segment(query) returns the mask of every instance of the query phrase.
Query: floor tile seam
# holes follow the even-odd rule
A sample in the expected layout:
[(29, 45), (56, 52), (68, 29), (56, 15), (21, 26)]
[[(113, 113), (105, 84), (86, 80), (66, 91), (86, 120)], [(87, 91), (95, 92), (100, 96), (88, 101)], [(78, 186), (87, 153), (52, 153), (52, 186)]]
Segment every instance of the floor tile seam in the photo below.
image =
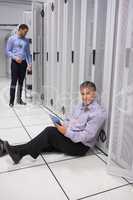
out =
[(0, 128), (0, 130), (4, 129), (5, 130), (18, 128), (22, 128), (22, 126), (16, 126), (12, 127)]
[(68, 200), (70, 200), (70, 199), (67, 194), (65, 190), (62, 186), (60, 182), (52, 170), (47, 162), (43, 156), (42, 155), (42, 159), (44, 159), (44, 161), (46, 164), (53, 177), (61, 189), (61, 190), (64, 194)]
[(101, 148), (96, 145), (96, 149), (97, 149), (102, 152), (105, 156), (108, 156), (108, 153), (105, 153)]
[[(64, 159), (63, 159), (55, 161), (51, 161), (49, 162), (47, 161), (48, 164), (54, 164), (59, 162), (63, 162), (71, 160), (76, 160), (77, 158), (77, 160), (81, 158), (89, 157), (90, 156), (94, 156), (94, 154), (90, 154), (92, 155), (87, 155), (83, 156), (79, 157), (81, 156), (77, 157), (70, 158)], [(44, 157), (46, 156), (42, 154)]]
[(0, 176), (1, 175), (13, 172), (23, 170), (32, 168), (42, 166), (46, 166), (46, 163), (42, 163), (40, 164), (32, 165), (30, 166), (22, 167), (15, 169), (7, 170), (0, 172)]
[(25, 125), (24, 125), (22, 121), (19, 117), (16, 111), (14, 109), (14, 112), (17, 118), (26, 132), (29, 138), (32, 139), (32, 138), (27, 130)]
[(103, 162), (105, 162), (103, 163), (107, 165), (107, 163), (104, 159), (99, 156), (99, 155), (103, 155), (102, 154), (98, 154), (94, 152), (95, 155)]
[[(69, 161), (74, 160), (79, 158), (73, 158), (75, 157), (72, 158), (62, 159), (54, 161), (49, 161), (51, 162), (47, 161), (46, 160), (47, 163), (52, 165), (53, 164), (62, 162), (67, 161)], [(42, 154), (42, 155), (46, 161), (45, 155)]]
[(101, 191), (102, 192), (99, 192), (86, 196), (76, 199), (77, 200), (81, 200), (91, 197), (95, 196), (106, 193), (111, 191), (116, 190), (123, 187), (129, 186), (129, 184), (123, 184), (123, 185), (116, 187), (114, 187), (110, 189)]
[(133, 181), (131, 182), (127, 179), (123, 177), (123, 178), (125, 181), (133, 186)]

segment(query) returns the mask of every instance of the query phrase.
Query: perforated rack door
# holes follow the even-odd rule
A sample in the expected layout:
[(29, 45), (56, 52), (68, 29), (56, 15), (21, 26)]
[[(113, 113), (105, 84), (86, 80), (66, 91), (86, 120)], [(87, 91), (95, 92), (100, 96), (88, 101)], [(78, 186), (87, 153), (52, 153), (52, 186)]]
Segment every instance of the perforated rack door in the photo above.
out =
[(119, 1), (118, 12), (117, 27), (116, 32), (116, 39), (115, 37), (116, 44), (114, 48), (115, 53), (114, 72), (114, 79), (113, 100), (112, 111), (110, 135), (109, 153), (108, 168), (108, 172), (115, 175), (124, 177), (133, 180), (133, 132), (132, 134), (133, 126), (133, 121), (132, 123), (133, 115), (133, 75), (133, 18), (133, 1), (131, 0), (126, 1), (122, 0)]
[(32, 72), (33, 79), (32, 77), (33, 93), (33, 101), (39, 101), (40, 99), (40, 95), (42, 91), (42, 78), (43, 62), (43, 41), (43, 20), (44, 16), (43, 7), (43, 3), (35, 2), (33, 2), (32, 5), (32, 39), (33, 43), (32, 50), (32, 68), (33, 74)]

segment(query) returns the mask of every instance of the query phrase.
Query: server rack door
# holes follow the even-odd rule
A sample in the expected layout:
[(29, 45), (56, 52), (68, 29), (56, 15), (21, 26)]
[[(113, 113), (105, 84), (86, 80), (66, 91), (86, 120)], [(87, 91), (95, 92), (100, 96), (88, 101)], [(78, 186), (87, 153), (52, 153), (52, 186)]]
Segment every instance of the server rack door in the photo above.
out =
[(47, 53), (47, 36), (48, 38), (47, 33), (47, 22), (48, 8), (48, 4), (46, 3), (44, 3), (44, 13), (43, 28), (42, 26), (43, 30), (43, 42), (42, 40), (43, 44), (42, 50), (43, 54), (42, 52), (43, 58), (43, 68), (42, 73), (43, 79), (42, 84), (43, 82), (42, 86), (43, 84), (42, 91), (42, 103), (45, 107), (47, 104), (47, 95), (48, 79), (48, 70), (47, 55), (48, 51)]
[(104, 60), (105, 42), (106, 25), (107, 13), (107, 0), (103, 0), (101, 1), (97, 1), (97, 15), (96, 24), (97, 22), (96, 31), (96, 36), (95, 41), (96, 39), (95, 48), (95, 53), (94, 74), (94, 81), (97, 87), (97, 92), (100, 98), (103, 90), (103, 78)]
[(56, 107), (55, 109), (57, 114), (62, 115), (61, 110), (60, 102), (61, 98), (61, 88), (62, 82), (63, 64), (62, 66), (63, 60), (63, 56), (62, 58), (63, 50), (63, 18), (64, 14), (63, 16), (64, 8), (63, 10), (64, 6), (64, 1), (60, 0), (56, 1), (58, 2), (57, 7), (57, 44), (56, 61), (57, 65), (56, 66), (56, 93), (57, 91), (56, 96), (56, 100), (55, 105), (56, 103)]
[(70, 100), (71, 81), (71, 59), (72, 41), (72, 17), (73, 5), (73, 1), (64, 1), (64, 3), (63, 10), (64, 8), (63, 15), (63, 43), (62, 60), (62, 65), (61, 90), (60, 107), (61, 113), (64, 114), (69, 110)]
[[(29, 40), (30, 48), (30, 52), (32, 52), (32, 29), (31, 27), (32, 23), (31, 25), (32, 21), (32, 11), (24, 11), (23, 14), (23, 23), (28, 25), (29, 29), (28, 34), (27, 32), (26, 38), (30, 39)], [(29, 72), (26, 73), (25, 82), (25, 98), (27, 98), (31, 100), (32, 98), (32, 72), (29, 73)]]
[(51, 3), (47, 3), (46, 12), (46, 31), (44, 31), (46, 35), (46, 42), (44, 48), (46, 48), (46, 55), (45, 53), (46, 59), (46, 64), (44, 72), (46, 76), (45, 77), (45, 81), (44, 90), (45, 98), (44, 105), (48, 107), (50, 107), (50, 103), (51, 91), (51, 33), (52, 35), (51, 28), (52, 28), (51, 25), (51, 15), (52, 11), (51, 7)]
[[(106, 103), (101, 101), (102, 93), (105, 92), (106, 89), (103, 84), (104, 82), (104, 76), (108, 75), (106, 74), (104, 74), (104, 67), (108, 67), (109, 66), (105, 66), (105, 49), (106, 35), (106, 31), (107, 11), (107, 5), (108, 1), (106, 0), (104, 0), (100, 1), (98, 0), (94, 3), (96, 3), (94, 11), (94, 20), (95, 24), (93, 42), (93, 52), (92, 71), (92, 81), (96, 84), (97, 92), (97, 99), (99, 103), (103, 104)], [(106, 142), (103, 138), (107, 137), (104, 135), (103, 137), (99, 137), (99, 142), (98, 140), (97, 146), (101, 148), (102, 150), (106, 151), (106, 145), (107, 139)], [(103, 132), (103, 134), (107, 134), (107, 132)], [(108, 70), (110, 70), (109, 67)], [(110, 89), (109, 87), (108, 89)]]
[[(87, 13), (87, 0), (83, 0), (85, 1), (81, 1), (81, 20), (80, 24), (81, 22), (80, 35), (80, 56), (79, 61), (80, 65), (79, 70), (79, 82), (85, 81), (84, 80), (84, 76), (85, 70), (84, 65), (85, 67), (84, 61), (85, 63), (84, 57), (85, 59), (85, 53), (86, 37), (86, 29)], [(90, 2), (89, 0), (88, 2)]]
[(46, 31), (45, 29), (46, 35), (46, 46), (43, 48), (46, 48), (46, 69), (44, 73), (46, 73), (46, 80), (44, 88), (45, 100), (45, 106), (46, 106), (50, 109), (55, 110), (56, 106), (57, 87), (56, 79), (57, 75), (57, 62), (56, 58), (57, 44), (57, 11), (58, 1), (56, 0), (49, 3), (47, 3), (46, 14)]
[(50, 82), (49, 83), (50, 88), (49, 95), (49, 107), (53, 110), (55, 110), (56, 106), (57, 87), (56, 76), (57, 78), (57, 60), (56, 56), (57, 48), (57, 11), (58, 1), (56, 0), (50, 3), (51, 10), (50, 11), (50, 21), (51, 19), (49, 26), (51, 26), (51, 37), (49, 38), (50, 40), (50, 50), (49, 54), (50, 58), (48, 59), (51, 59), (49, 67), (50, 71), (49, 78)]
[(32, 38), (32, 34), (31, 27), (32, 23), (31, 25), (32, 21), (31, 22), (32, 18), (32, 11), (24, 11), (23, 14), (23, 23), (27, 24), (29, 28), (29, 30), (26, 36), (26, 37), (31, 38)]
[[(114, 38), (115, 30), (117, 22), (118, 8), (118, 1), (113, 0), (109, 0), (108, 2), (107, 0), (107, 7), (106, 26), (105, 43), (104, 56), (103, 71), (102, 85), (102, 89), (100, 97), (100, 100), (106, 110), (107, 116), (106, 122), (104, 128), (106, 135), (106, 140), (104, 143), (100, 140), (99, 139), (98, 145), (104, 152), (108, 153), (108, 149), (110, 136), (110, 124), (111, 110), (112, 100), (113, 82), (114, 78), (113, 75), (114, 67), (113, 63), (114, 61), (113, 57), (114, 53), (113, 49), (114, 43), (115, 45)], [(96, 69), (97, 70), (99, 66), (97, 66)]]
[(43, 3), (41, 3), (33, 2), (32, 7), (32, 34), (33, 32), (32, 38), (33, 42), (32, 53), (32, 67), (33, 77), (32, 81), (33, 89), (33, 100), (35, 103), (37, 99), (38, 100), (40, 101), (40, 99), (42, 91), (42, 66), (43, 68), (42, 59), (42, 40), (43, 34), (42, 30), (43, 18)]
[(95, 57), (94, 57), (96, 46), (96, 38), (97, 20), (97, 11), (98, 1), (96, 0), (87, 1), (87, 15), (86, 32), (86, 38), (85, 55), (85, 64), (84, 79), (87, 80), (94, 81), (94, 75), (93, 71), (95, 64)]
[(80, 58), (79, 77), (79, 84), (84, 81), (87, 80), (94, 81), (94, 72), (95, 60), (94, 55), (96, 47), (96, 40), (97, 34), (96, 36), (97, 24), (98, 5), (98, 0), (89, 0), (84, 1), (81, 1), (81, 20), (80, 39)]
[(116, 33), (116, 42), (115, 67), (114, 81), (113, 100), (112, 112), (111, 123), (111, 127), (110, 131), (111, 133), (110, 138), (109, 151), (108, 168), (108, 172), (115, 175), (120, 176), (127, 178), (133, 182), (133, 147), (132, 149), (133, 141), (133, 133), (132, 135), (133, 125), (132, 121), (133, 115), (133, 109), (132, 105), (133, 101), (133, 70), (132, 65), (133, 67), (133, 25), (132, 27), (133, 19), (133, 1), (129, 0), (125, 1), (123, 0), (119, 2), (118, 17), (118, 27)]
[(72, 19), (72, 41), (71, 58), (71, 82), (70, 99), (70, 105), (69, 109), (71, 110), (73, 106), (73, 105), (77, 104), (78, 101), (79, 103), (79, 73), (80, 63), (79, 65), (80, 57), (80, 38), (81, 20), (81, 0), (73, 0), (73, 4)]

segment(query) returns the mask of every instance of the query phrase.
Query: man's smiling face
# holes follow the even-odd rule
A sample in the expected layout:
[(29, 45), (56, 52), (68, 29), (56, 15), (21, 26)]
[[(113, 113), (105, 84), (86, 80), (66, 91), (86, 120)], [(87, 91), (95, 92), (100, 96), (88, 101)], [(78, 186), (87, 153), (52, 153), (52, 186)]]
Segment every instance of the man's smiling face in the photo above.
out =
[(82, 101), (84, 105), (88, 105), (93, 101), (96, 96), (96, 91), (95, 91), (90, 87), (91, 88), (87, 87), (84, 87), (80, 89), (80, 90)]

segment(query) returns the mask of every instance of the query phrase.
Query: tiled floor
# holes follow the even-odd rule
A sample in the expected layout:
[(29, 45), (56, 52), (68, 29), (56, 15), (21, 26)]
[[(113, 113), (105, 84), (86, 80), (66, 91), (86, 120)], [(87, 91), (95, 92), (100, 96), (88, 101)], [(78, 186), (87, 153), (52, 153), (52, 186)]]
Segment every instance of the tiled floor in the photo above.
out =
[[(0, 199), (3, 200), (52, 200), (77, 200), (81, 199), (90, 200), (119, 200), (117, 199), (126, 200), (133, 200), (133, 186), (128, 183), (125, 179), (112, 176), (107, 174), (106, 165), (107, 157), (98, 151), (90, 152), (84, 157), (75, 157), (67, 156), (61, 153), (45, 153), (41, 155), (35, 160), (29, 156), (25, 156), (17, 165), (14, 164), (8, 155), (0, 158)], [(46, 111), (41, 106), (28, 103), (27, 106), (23, 106), (15, 105), (13, 109), (9, 108), (8, 103), (9, 81), (5, 79), (0, 79), (0, 138), (8, 141), (13, 144), (18, 144), (26, 142), (34, 137), (46, 127), (52, 124)]]

